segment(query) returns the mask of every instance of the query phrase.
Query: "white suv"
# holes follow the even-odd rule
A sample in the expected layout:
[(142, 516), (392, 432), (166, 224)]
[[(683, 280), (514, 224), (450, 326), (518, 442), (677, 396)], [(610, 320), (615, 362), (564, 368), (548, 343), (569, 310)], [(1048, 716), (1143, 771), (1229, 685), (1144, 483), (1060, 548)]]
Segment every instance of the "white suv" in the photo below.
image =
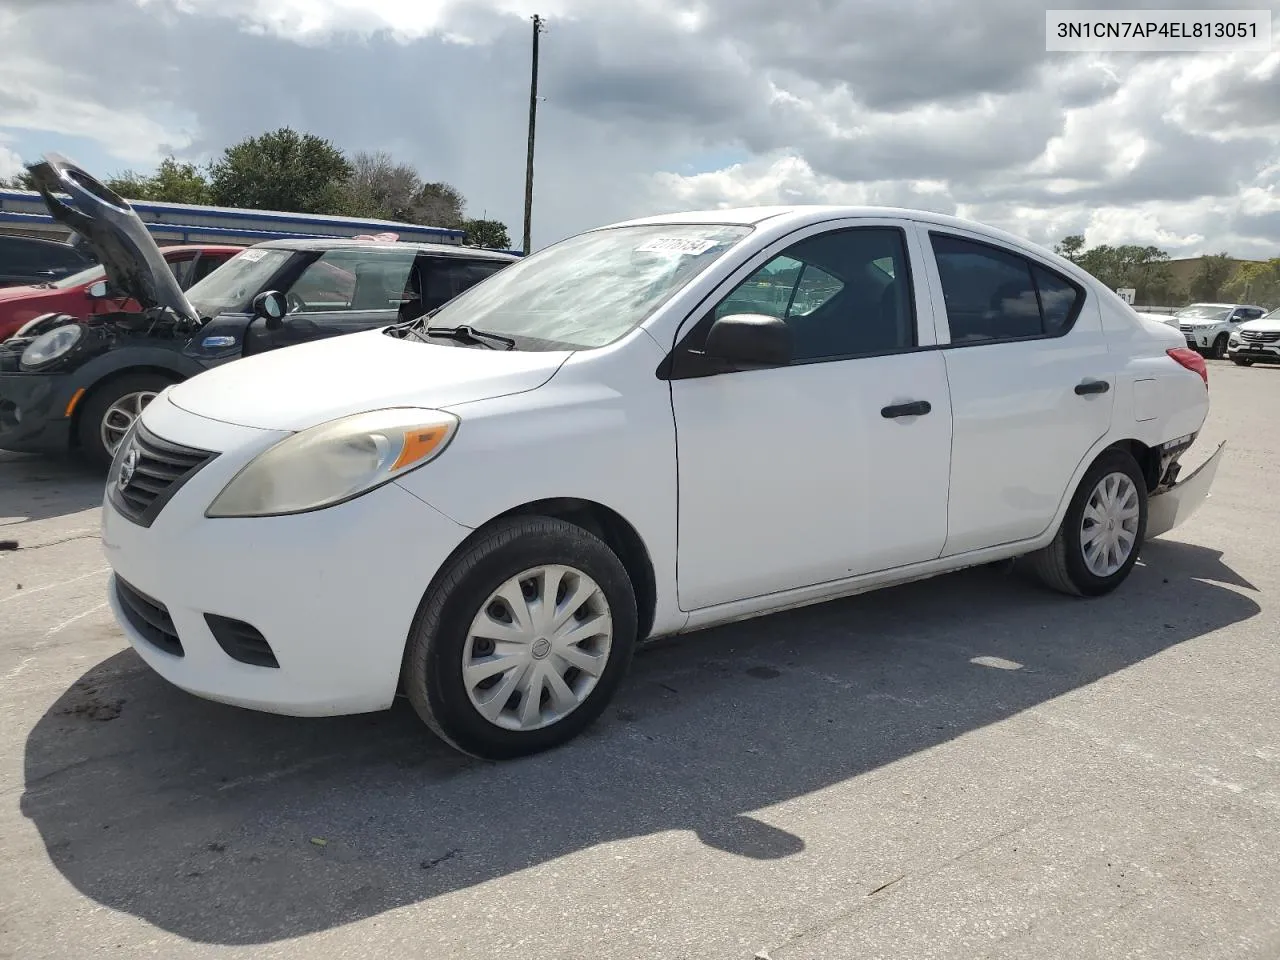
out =
[(1280, 362), (1280, 308), (1260, 318), (1243, 323), (1229, 338), (1228, 355), (1232, 361), (1241, 366), (1248, 366), (1255, 362)]
[(1262, 317), (1266, 312), (1265, 308), (1253, 305), (1214, 303), (1194, 303), (1174, 313), (1173, 318), (1190, 347), (1213, 358), (1221, 359), (1227, 355), (1229, 339), (1242, 323)]

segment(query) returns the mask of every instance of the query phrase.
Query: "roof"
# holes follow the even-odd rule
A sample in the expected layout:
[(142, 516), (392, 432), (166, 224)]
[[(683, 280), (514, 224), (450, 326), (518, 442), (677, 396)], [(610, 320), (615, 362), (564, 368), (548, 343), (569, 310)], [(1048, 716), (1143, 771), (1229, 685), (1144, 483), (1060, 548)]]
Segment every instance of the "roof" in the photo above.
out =
[(194, 252), (217, 253), (225, 252), (238, 253), (247, 247), (227, 244), (163, 244), (159, 246), (162, 253), (173, 252)]
[(305, 251), (324, 251), (343, 248), (401, 250), (410, 248), (435, 255), (507, 261), (520, 259), (515, 255), (496, 250), (462, 246), (451, 244), (437, 244), (422, 242), (384, 242), (361, 240), (350, 238), (290, 238), (269, 240), (256, 244), (255, 248), (266, 248)]
[(628, 226), (696, 223), (758, 226), (764, 224), (795, 229), (832, 220), (869, 218), (907, 220), (973, 232), (1024, 250), (1033, 250), (1064, 269), (1082, 273), (1080, 269), (1046, 247), (1011, 233), (981, 222), (921, 209), (870, 205), (850, 206), (809, 204), (747, 207), (691, 211), (654, 216), (616, 223), (599, 229)]

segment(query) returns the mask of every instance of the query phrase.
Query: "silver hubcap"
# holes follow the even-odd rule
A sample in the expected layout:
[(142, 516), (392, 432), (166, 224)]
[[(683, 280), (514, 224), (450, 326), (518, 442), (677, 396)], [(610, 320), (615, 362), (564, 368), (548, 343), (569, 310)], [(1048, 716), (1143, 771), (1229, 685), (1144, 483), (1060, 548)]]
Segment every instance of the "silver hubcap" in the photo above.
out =
[(100, 428), (101, 438), (107, 452), (114, 456), (123, 439), (145, 408), (158, 394), (152, 391), (143, 391), (124, 395), (109, 406), (103, 416)]
[(527, 570), (504, 582), (484, 603), (469, 628), (462, 659), (463, 680), (470, 702), (486, 720), (504, 729), (523, 731), (545, 727), (564, 718), (588, 698), (607, 665), (612, 643), (612, 619), (607, 599), (598, 584), (587, 575), (569, 566), (547, 565)]
[(1140, 514), (1139, 494), (1128, 474), (1116, 472), (1104, 476), (1095, 487), (1086, 505), (1083, 515), (1080, 540), (1085, 565), (1090, 572), (1099, 577), (1107, 577), (1116, 573), (1127, 561), (1135, 546)]

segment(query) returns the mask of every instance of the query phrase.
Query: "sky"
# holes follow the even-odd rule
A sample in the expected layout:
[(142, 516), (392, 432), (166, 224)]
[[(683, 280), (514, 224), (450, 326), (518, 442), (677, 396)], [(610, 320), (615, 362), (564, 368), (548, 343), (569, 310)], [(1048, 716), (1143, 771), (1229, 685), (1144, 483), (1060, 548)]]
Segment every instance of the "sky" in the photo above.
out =
[(1176, 257), (1221, 252), (1252, 258), (1280, 256), (1280, 4), (1130, 1), (1125, 6), (1272, 9), (1276, 36), (1271, 53), (1081, 54), (1045, 52), (1045, 6), (1022, 0), (205, 0), (0, 0), (0, 177), (55, 149), (104, 178), (126, 168), (148, 170), (166, 155), (203, 162), (243, 137), (287, 125), (324, 136), (346, 151), (382, 150), (463, 191), (469, 215), (501, 218), (517, 243), (521, 231), (529, 85), (531, 13), (543, 14), (533, 229), (534, 248), (606, 222), (677, 210), (801, 202), (910, 206), (977, 219), (1047, 245), (1080, 232), (1089, 244), (1152, 243)]

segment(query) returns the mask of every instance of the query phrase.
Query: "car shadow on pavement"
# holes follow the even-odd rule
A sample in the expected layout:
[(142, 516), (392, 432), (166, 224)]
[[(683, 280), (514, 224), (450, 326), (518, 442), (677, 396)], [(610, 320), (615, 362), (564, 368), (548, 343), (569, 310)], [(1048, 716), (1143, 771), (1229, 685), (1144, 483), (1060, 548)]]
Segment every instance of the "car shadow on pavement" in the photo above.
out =
[(80, 512), (102, 505), (105, 471), (74, 457), (49, 457), (0, 451), (0, 531), (23, 522), (37, 521)]
[(205, 702), (171, 688), (127, 650), (88, 670), (39, 720), (26, 742), (23, 812), (38, 829), (53, 864), (74, 887), (96, 902), (195, 941), (233, 945), (266, 943), (324, 930), (457, 891), (608, 842), (673, 830), (691, 831), (712, 847), (766, 864), (806, 849), (806, 839), (755, 820), (750, 812), (836, 784), (1019, 713), (1260, 612), (1258, 605), (1215, 550), (1164, 540), (1147, 545), (1143, 562), (1117, 594), (1093, 601), (1064, 599), (999, 568), (983, 568), (656, 643), (641, 653), (616, 703), (588, 733), (560, 750), (502, 765), (463, 759), (432, 739), (403, 701), (384, 714), (332, 719), (284, 719)]

